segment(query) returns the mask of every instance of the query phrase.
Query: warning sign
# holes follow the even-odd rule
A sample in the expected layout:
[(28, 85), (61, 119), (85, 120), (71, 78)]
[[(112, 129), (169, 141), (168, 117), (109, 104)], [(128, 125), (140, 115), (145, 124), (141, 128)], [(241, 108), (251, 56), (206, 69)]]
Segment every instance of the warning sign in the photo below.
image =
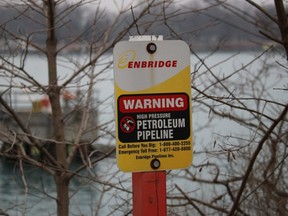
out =
[(184, 168), (190, 165), (192, 161), (192, 139), (191, 116), (191, 98), (190, 75), (190, 56), (189, 47), (182, 41), (129, 41), (116, 44), (114, 51), (114, 66), (116, 117), (117, 164), (121, 170), (129, 172), (174, 169)]
[[(190, 101), (189, 96), (185, 93), (170, 93), (168, 94), (157, 94), (123, 95), (118, 98), (118, 121), (120, 121), (118, 133), (120, 141), (124, 143), (127, 142), (152, 141), (167, 140), (182, 140), (190, 138), (190, 116), (189, 107)], [(129, 131), (129, 136), (126, 135)], [(126, 115), (129, 114), (129, 117)]]

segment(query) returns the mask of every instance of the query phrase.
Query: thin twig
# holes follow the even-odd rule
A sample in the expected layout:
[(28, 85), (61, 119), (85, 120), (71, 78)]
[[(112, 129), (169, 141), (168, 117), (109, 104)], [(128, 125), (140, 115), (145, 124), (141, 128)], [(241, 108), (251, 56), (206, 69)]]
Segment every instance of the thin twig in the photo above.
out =
[(131, 4), (131, 8), (130, 8), (132, 15), (134, 24), (135, 24), (138, 35), (141, 35), (138, 24), (137, 23), (134, 13), (132, 5)]
[(28, 199), (28, 193), (29, 191), (25, 176), (24, 174), (23, 163), (22, 159), (20, 159), (19, 162), (20, 173), (22, 182), (24, 186), (24, 201), (23, 205), (22, 212), (21, 212), (23, 216), (25, 216), (26, 207)]

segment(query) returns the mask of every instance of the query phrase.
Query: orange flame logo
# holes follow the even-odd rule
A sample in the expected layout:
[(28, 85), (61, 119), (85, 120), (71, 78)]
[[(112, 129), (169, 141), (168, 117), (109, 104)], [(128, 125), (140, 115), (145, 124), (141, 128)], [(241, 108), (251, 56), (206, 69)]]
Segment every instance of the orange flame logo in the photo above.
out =
[(136, 56), (136, 52), (133, 50), (128, 50), (124, 52), (119, 55), (118, 60), (118, 67), (119, 69), (123, 69), (128, 67), (128, 63), (131, 61), (135, 61), (134, 60)]

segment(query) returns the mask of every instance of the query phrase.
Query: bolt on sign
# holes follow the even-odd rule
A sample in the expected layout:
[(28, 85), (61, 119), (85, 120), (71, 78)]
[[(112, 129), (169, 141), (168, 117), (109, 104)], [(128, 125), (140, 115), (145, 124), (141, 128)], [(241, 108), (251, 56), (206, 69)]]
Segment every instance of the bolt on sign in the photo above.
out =
[(190, 165), (192, 161), (191, 92), (190, 77), (190, 51), (188, 46), (185, 42), (178, 40), (151, 41), (123, 41), (116, 44), (113, 52), (114, 60), (114, 78), (116, 113), (116, 148), (117, 162), (119, 169), (125, 172), (135, 172), (184, 168)]

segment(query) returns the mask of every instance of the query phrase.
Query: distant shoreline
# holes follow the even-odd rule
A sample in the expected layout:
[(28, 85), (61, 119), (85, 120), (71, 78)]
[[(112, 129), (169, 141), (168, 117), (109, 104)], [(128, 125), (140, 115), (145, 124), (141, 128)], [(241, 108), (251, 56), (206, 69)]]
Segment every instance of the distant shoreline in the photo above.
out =
[[(280, 48), (280, 46), (279, 45), (275, 43), (271, 44), (271, 42), (267, 41), (256, 42), (250, 41), (242, 41), (236, 42), (238, 41), (230, 42), (228, 41), (222, 44), (217, 44), (198, 42), (190, 42), (193, 51), (200, 52), (205, 52), (218, 51), (222, 52), (243, 51), (259, 51), (264, 50), (272, 46), (275, 48)], [(60, 52), (59, 55), (74, 54), (89, 54), (90, 50), (89, 46), (86, 48), (82, 46), (84, 45), (78, 44), (72, 44), (71, 46), (67, 46), (66, 49)], [(20, 54), (26, 52), (25, 48), (17, 47), (13, 48), (7, 49), (0, 49), (0, 54), (7, 55), (15, 55)], [(28, 48), (28, 54), (35, 55), (43, 54), (44, 53), (31, 48)], [(112, 49), (107, 52), (110, 53), (112, 52)]]

